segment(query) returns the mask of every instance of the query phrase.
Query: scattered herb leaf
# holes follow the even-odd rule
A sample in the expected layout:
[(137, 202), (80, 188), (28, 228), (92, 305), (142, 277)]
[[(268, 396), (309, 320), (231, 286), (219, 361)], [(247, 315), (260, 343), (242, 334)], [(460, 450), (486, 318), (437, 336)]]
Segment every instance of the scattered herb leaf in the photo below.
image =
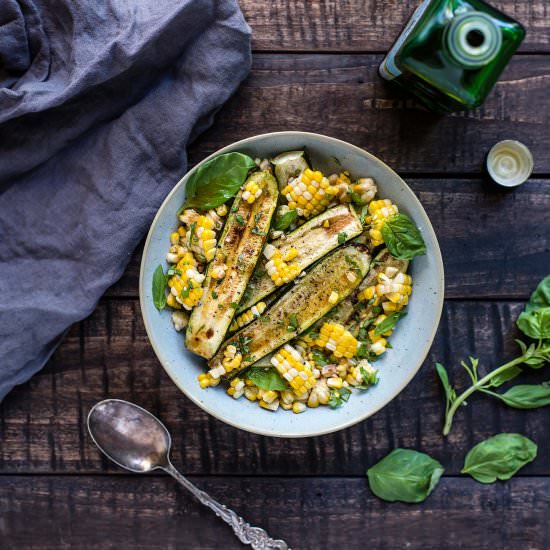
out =
[(275, 218), (274, 224), (273, 228), (277, 231), (283, 231), (289, 227), (296, 219), (298, 214), (296, 210), (290, 210), (279, 216), (278, 214)]
[(166, 286), (166, 277), (162, 265), (159, 264), (155, 270), (153, 274), (152, 283), (152, 291), (153, 301), (156, 308), (161, 312), (166, 306), (166, 294), (165, 290)]
[(344, 244), (346, 241), (347, 237), (347, 233), (343, 231), (339, 233), (338, 234), (338, 244)]
[(288, 389), (288, 385), (275, 368), (251, 367), (247, 372), (247, 377), (258, 387), (263, 390), (268, 391), (274, 390), (277, 391), (283, 391)]
[(381, 335), (393, 329), (398, 321), (402, 318), (408, 314), (404, 311), (399, 311), (390, 315), (385, 319), (377, 325), (374, 331), (374, 335), (377, 336)]
[(288, 330), (292, 332), (296, 331), (299, 327), (297, 317), (295, 313), (292, 313), (288, 315)]
[(398, 501), (409, 503), (416, 503), (424, 501), (435, 488), (444, 470), (442, 465), (428, 455), (411, 449), (398, 448), (394, 450), (367, 471), (370, 490), (378, 497), (389, 502)]
[(492, 483), (498, 479), (503, 480), (510, 479), (517, 471), (535, 458), (537, 454), (537, 445), (529, 439), (517, 433), (501, 433), (479, 443), (470, 450), (465, 459), (464, 467), (460, 473), (468, 474), (481, 483)]

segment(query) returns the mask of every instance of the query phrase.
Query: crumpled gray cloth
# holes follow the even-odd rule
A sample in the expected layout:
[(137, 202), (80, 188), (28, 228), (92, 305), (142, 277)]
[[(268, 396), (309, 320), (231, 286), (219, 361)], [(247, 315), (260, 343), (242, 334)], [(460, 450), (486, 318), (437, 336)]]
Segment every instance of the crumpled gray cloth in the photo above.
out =
[(250, 67), (250, 31), (235, 0), (2, 0), (0, 7), (0, 400), (14, 385), (24, 382), (45, 364), (69, 326), (89, 315), (104, 291), (121, 276), (136, 245), (144, 235), (162, 200), (187, 169), (185, 146), (211, 124), (213, 116), (246, 76)]

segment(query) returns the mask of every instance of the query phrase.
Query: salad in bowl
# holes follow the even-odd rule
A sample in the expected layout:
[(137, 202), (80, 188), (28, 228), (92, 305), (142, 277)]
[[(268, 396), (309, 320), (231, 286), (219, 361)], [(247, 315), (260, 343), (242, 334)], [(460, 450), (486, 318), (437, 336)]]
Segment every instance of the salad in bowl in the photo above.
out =
[(269, 413), (296, 414), (323, 409), (334, 410), (346, 406), (353, 393), (362, 394), (383, 383), (385, 374), (377, 362), (392, 351), (392, 335), (407, 314), (409, 301), (414, 300), (415, 281), (409, 270), (416, 258), (429, 254), (421, 231), (398, 202), (385, 196), (374, 174), (347, 167), (344, 161), (329, 161), (335, 169), (328, 171), (311, 159), (306, 148), (270, 151), (269, 156), (253, 158), (245, 149), (218, 154), (200, 165), (187, 177), (184, 200), (165, 236), (165, 260), (154, 268), (149, 297), (159, 311), (169, 309), (173, 328), (182, 340), (180, 346), (203, 360), (193, 365), (195, 389), (216, 393), (216, 399), (252, 403)]

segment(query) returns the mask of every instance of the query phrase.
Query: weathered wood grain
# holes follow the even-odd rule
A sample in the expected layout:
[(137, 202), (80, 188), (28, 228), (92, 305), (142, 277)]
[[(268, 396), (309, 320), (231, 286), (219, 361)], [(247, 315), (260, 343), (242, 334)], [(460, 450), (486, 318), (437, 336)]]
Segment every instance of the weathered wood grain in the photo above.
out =
[[(502, 431), (517, 431), (533, 438), (539, 445), (539, 457), (521, 473), (535, 475), (550, 475), (550, 443), (546, 428), (550, 419), (550, 408), (528, 411), (512, 410), (483, 396), (472, 397), (468, 406), (457, 414), (454, 430), (448, 440), (441, 437), (442, 396), (433, 368), (436, 359), (446, 364), (460, 388), (466, 385), (466, 376), (458, 365), (459, 360), (470, 354), (482, 358), (482, 371), (496, 360), (510, 358), (515, 351), (513, 323), (522, 306), (518, 303), (450, 302), (446, 304), (439, 332), (426, 363), (414, 380), (398, 398), (371, 419), (343, 432), (307, 440), (281, 440), (254, 435), (230, 427), (210, 417), (184, 397), (164, 372), (150, 347), (142, 324), (137, 301), (108, 300), (103, 302), (89, 319), (73, 328), (46, 368), (25, 385), (14, 390), (0, 406), (0, 472), (121, 472), (101, 458), (85, 432), (84, 422), (88, 411), (95, 402), (105, 397), (117, 397), (136, 402), (161, 417), (173, 433), (173, 461), (192, 474), (289, 475), (362, 475), (366, 467), (397, 446), (417, 448), (428, 452), (445, 463), (449, 473), (457, 473), (461, 468), (465, 454), (479, 440)], [(528, 378), (542, 381), (544, 372)], [(300, 417), (305, 423), (310, 410)], [(221, 399), (228, 399), (219, 388)]]
[[(420, 1), (416, 0), (394, 1), (382, 0), (240, 0), (240, 4), (253, 32), (253, 46), (256, 50), (323, 51), (351, 52), (356, 51), (383, 51), (389, 48)], [(527, 28), (527, 35), (521, 49), (525, 51), (550, 51), (550, 11), (546, 2), (502, 0), (494, 0), (490, 3), (522, 23)]]
[[(406, 179), (418, 196), (431, 220), (439, 240), (445, 265), (446, 293), (447, 298), (464, 298), (525, 299), (550, 270), (550, 182), (542, 180), (532, 181), (513, 192), (501, 190), (483, 180), (446, 180)], [(142, 246), (134, 254), (122, 279), (108, 291), (108, 296), (137, 296)]]
[(483, 106), (475, 111), (441, 117), (421, 109), (402, 92), (379, 77), (377, 71), (381, 55), (255, 55), (252, 72), (236, 94), (217, 115), (215, 125), (200, 137), (190, 151), (190, 158), (194, 163), (222, 146), (252, 135), (271, 131), (302, 130), (315, 132), (343, 139), (370, 151), (399, 171), (442, 174), (479, 173), (489, 148), (499, 139), (512, 138), (525, 142), (533, 151), (536, 173), (550, 173), (550, 93), (550, 57), (529, 55), (514, 58)]
[[(546, 478), (523, 478), (486, 486), (467, 479), (447, 478), (442, 480), (428, 500), (418, 506), (382, 502), (371, 495), (365, 478), (200, 478), (192, 480), (251, 521), (267, 529), (272, 536), (284, 538), (293, 549), (312, 550), (335, 548), (356, 549), (363, 548), (386, 549), (401, 548), (431, 550), (467, 548), (483, 549), (502, 548), (509, 550), (541, 549), (550, 547), (550, 480)], [(191, 549), (196, 550), (243, 549), (228, 528), (208, 510), (199, 505), (170, 479), (157, 477), (144, 478), (121, 476), (58, 476), (36, 477), (2, 476), (0, 480), (0, 545), (5, 548), (60, 549), (76, 548)]]

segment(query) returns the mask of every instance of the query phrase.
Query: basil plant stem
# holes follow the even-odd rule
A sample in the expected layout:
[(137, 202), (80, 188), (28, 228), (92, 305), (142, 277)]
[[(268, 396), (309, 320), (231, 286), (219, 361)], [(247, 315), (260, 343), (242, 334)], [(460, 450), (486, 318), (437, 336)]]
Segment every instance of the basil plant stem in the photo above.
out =
[(454, 416), (459, 407), (463, 404), (468, 397), (478, 390), (483, 390), (486, 384), (490, 383), (492, 378), (511, 368), (524, 362), (526, 358), (526, 354), (524, 354), (519, 357), (501, 366), (490, 372), (471, 386), (456, 398), (446, 413), (445, 422), (443, 430), (443, 435), (445, 436), (449, 434), (451, 430)]

